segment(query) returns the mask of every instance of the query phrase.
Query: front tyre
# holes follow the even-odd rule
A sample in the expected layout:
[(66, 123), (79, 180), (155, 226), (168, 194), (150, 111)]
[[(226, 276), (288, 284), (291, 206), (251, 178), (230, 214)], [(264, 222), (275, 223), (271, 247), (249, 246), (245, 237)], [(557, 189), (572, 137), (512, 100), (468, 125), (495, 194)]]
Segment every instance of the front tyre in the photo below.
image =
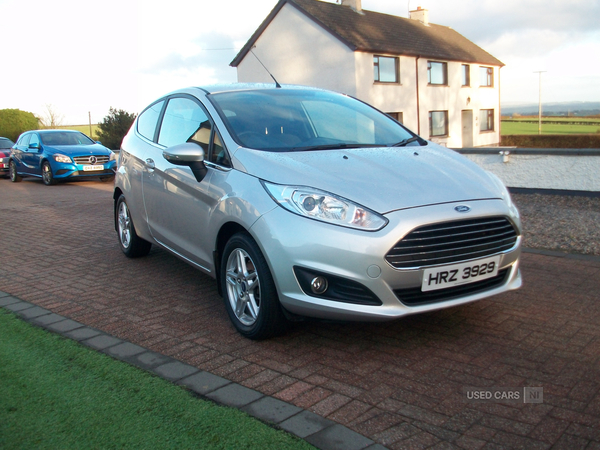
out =
[(115, 218), (119, 241), (121, 249), (126, 256), (132, 258), (146, 256), (149, 252), (151, 248), (151, 243), (139, 237), (136, 232), (124, 195), (119, 196), (115, 209)]
[(239, 333), (250, 339), (258, 340), (270, 338), (283, 332), (287, 322), (281, 309), (273, 279), (266, 261), (255, 241), (248, 234), (239, 233), (230, 238), (224, 249), (221, 270), (221, 280), (225, 306), (232, 322)]
[(15, 164), (13, 160), (9, 161), (9, 172), (10, 180), (13, 182), (18, 182), (22, 181), (22, 177), (18, 175), (17, 170), (17, 169)]
[(52, 169), (49, 162), (45, 160), (42, 164), (42, 179), (44, 184), (48, 186), (57, 184), (56, 183), (56, 181), (53, 175), (52, 170)]

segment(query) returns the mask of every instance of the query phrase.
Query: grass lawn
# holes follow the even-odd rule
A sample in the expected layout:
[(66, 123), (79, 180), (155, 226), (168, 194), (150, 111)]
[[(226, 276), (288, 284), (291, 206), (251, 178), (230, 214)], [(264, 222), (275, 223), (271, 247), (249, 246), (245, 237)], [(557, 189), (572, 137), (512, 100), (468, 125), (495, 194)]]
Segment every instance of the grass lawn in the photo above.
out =
[(75, 342), (30, 325), (4, 310), (0, 309), (0, 446), (2, 450), (22, 449), (292, 449), (309, 449), (314, 448), (305, 442), (282, 431), (274, 429), (235, 409), (219, 406), (195, 397), (184, 389), (155, 376), (87, 348)]
[[(589, 125), (569, 124), (542, 124), (542, 134), (594, 134), (600, 131), (600, 123), (595, 122)], [(538, 123), (524, 122), (510, 122), (502, 121), (501, 126), (501, 135), (515, 135), (538, 134)]]

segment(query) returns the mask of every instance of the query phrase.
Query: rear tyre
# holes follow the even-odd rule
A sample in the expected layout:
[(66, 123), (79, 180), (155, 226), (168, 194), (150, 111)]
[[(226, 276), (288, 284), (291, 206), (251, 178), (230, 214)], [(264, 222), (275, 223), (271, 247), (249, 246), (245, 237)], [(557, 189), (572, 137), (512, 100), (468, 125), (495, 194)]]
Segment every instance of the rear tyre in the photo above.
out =
[(229, 240), (224, 249), (221, 270), (221, 286), (228, 315), (238, 332), (249, 339), (257, 340), (266, 339), (282, 333), (286, 329), (287, 321), (282, 311), (273, 279), (266, 261), (256, 242), (248, 234), (238, 233)]
[(10, 162), (9, 160), (9, 172), (10, 180), (13, 182), (18, 182), (22, 181), (22, 177), (18, 175), (15, 163), (11, 160)]
[(149, 252), (151, 248), (151, 243), (139, 237), (136, 232), (124, 195), (122, 195), (118, 198), (115, 210), (115, 218), (119, 241), (121, 249), (126, 256), (132, 258), (146, 256)]
[(52, 170), (52, 169), (49, 162), (45, 160), (42, 164), (42, 179), (44, 184), (48, 186), (57, 184), (56, 183), (56, 181), (53, 175)]

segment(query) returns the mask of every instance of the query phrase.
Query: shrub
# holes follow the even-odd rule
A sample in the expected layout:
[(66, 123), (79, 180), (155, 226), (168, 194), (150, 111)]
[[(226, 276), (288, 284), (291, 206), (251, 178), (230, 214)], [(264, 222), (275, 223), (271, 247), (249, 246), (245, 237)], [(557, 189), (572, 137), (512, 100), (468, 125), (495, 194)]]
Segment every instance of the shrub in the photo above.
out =
[(39, 128), (39, 124), (38, 120), (33, 113), (22, 111), (18, 109), (4, 109), (0, 111), (0, 136), (8, 138), (15, 142), (19, 135), (23, 132)]
[(127, 133), (132, 124), (135, 119), (136, 115), (120, 109), (118, 110), (110, 107), (109, 111), (109, 115), (104, 118), (102, 123), (98, 123), (98, 129), (96, 133), (102, 144), (110, 149), (116, 150), (120, 148), (122, 140)]

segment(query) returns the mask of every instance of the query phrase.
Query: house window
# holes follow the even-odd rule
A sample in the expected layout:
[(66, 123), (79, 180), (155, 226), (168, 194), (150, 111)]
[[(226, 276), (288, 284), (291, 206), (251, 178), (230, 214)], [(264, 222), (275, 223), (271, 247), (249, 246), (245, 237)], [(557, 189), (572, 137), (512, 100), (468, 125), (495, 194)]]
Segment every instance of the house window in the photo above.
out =
[(378, 82), (387, 83), (399, 83), (399, 59), (395, 57), (374, 56), (374, 81)]
[(447, 85), (447, 63), (443, 62), (428, 61), (428, 83), (431, 85)]
[(489, 131), (494, 131), (494, 109), (481, 109), (480, 112), (479, 123), (480, 121), (480, 132)]
[(493, 68), (491, 67), (486, 67), (480, 66), (480, 86), (487, 87), (493, 87)]
[(464, 63), (461, 67), (461, 85), (464, 86), (470, 86), (470, 66), (468, 65), (464, 65)]
[(386, 114), (394, 119), (400, 123), (403, 123), (403, 113), (401, 112), (388, 112)]
[(429, 111), (429, 133), (430, 137), (435, 136), (448, 136), (448, 111)]

